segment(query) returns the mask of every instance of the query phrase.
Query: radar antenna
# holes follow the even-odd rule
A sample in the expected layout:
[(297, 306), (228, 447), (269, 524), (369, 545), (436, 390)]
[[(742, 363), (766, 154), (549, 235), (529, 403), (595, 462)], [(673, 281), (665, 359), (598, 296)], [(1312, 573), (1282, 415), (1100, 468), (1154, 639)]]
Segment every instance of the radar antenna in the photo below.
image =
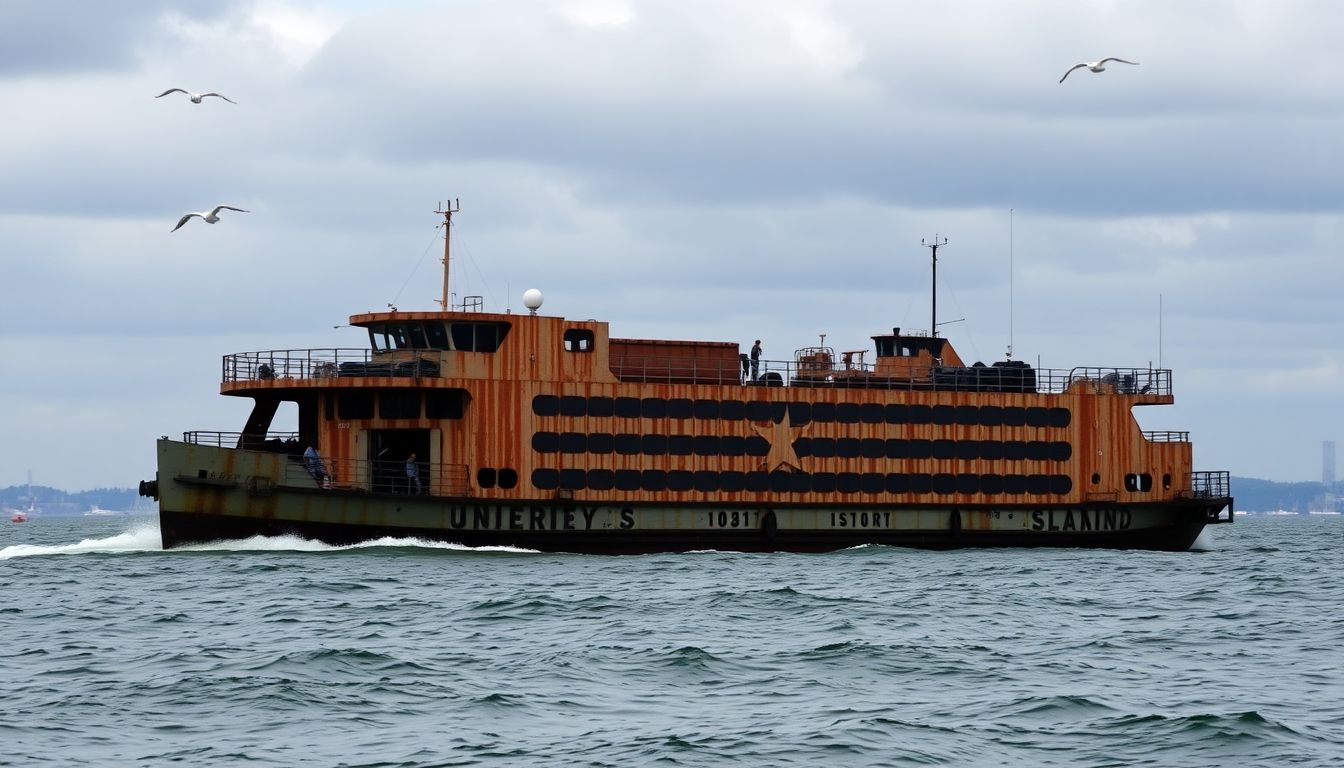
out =
[(454, 199), (440, 204), (435, 213), (444, 216), (444, 255), (442, 260), (443, 266), (443, 281), (442, 298), (438, 301), (443, 311), (450, 311), (449, 275), (450, 271), (450, 240), (452, 215), (460, 210), (460, 200)]
[(936, 316), (937, 296), (936, 285), (937, 255), (939, 247), (947, 245), (947, 239), (945, 236), (939, 243), (939, 237), (936, 233), (931, 243), (921, 238), (921, 245), (931, 248), (932, 254), (932, 305), (930, 331), (932, 337), (937, 337), (937, 323)]

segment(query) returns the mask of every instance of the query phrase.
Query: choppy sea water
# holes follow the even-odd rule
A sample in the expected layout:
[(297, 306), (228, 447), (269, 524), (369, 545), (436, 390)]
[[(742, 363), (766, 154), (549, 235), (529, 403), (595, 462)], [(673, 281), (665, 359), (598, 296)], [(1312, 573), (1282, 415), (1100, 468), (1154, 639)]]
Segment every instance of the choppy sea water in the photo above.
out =
[(824, 555), (706, 553), (619, 557), (480, 551), (409, 541), (380, 541), (341, 549), (290, 539), (265, 539), (162, 552), (154, 517), (42, 518), (0, 532), (0, 765), (481, 766), (1336, 766), (1344, 764), (1344, 531), (1341, 518), (1245, 518), (1207, 531), (1195, 553), (1029, 550), (931, 552), (870, 546)]

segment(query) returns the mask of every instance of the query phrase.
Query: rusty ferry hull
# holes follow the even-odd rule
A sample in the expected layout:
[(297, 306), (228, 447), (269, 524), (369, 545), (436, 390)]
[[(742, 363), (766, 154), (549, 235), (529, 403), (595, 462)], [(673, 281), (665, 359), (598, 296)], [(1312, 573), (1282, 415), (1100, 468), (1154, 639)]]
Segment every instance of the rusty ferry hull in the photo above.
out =
[[(195, 431), (159, 441), (157, 474), (141, 491), (159, 501), (164, 546), (288, 533), (341, 545), (385, 536), (563, 552), (628, 553), (696, 550), (825, 551), (866, 544), (943, 548), (981, 546), (1187, 549), (1205, 526), (1234, 520), (1228, 472), (1196, 470), (1188, 432), (1142, 430), (1132, 411), (1174, 403), (1171, 370), (1101, 365), (1039, 370), (1022, 361), (966, 364), (946, 337), (896, 329), (873, 336), (867, 350), (807, 347), (774, 361), (731, 342), (612, 338), (607, 322), (543, 315), (538, 291), (523, 295), (528, 314), (490, 313), (468, 299), (461, 310), (358, 313), (348, 323), (368, 335), (364, 347), (236, 352), (222, 358), (220, 394), (252, 400), (251, 412), (237, 432)], [(448, 307), (446, 240), (443, 306)], [(284, 417), (295, 431), (274, 430)]]
[(164, 439), (159, 442), (160, 524), (164, 548), (258, 536), (297, 536), (338, 546), (386, 538), (447, 542), (472, 547), (509, 547), (547, 552), (626, 554), (711, 550), (757, 552), (823, 552), (870, 544), (939, 549), (966, 547), (1094, 547), (1179, 551), (1188, 549), (1208, 522), (1220, 515), (1221, 501), (1196, 499), (1167, 503), (1007, 506), (781, 504), (763, 505), (604, 503), (600, 500), (547, 499), (528, 502), (491, 502), (476, 498), (368, 492), (358, 488), (318, 487), (299, 478), (291, 461), (275, 454), (206, 446)]

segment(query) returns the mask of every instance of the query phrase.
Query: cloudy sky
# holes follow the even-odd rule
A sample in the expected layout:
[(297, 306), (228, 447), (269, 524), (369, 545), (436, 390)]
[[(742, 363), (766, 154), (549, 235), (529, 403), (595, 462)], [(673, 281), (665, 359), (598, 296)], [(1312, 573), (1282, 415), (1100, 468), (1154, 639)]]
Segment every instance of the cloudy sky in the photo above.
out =
[[(928, 328), (930, 265), (920, 239), (949, 238), (939, 258), (939, 322), (967, 361), (1016, 357), (1044, 367), (1159, 365), (1174, 369), (1175, 406), (1138, 410), (1144, 429), (1191, 430), (1197, 467), (1283, 481), (1321, 479), (1321, 440), (1344, 440), (1344, 65), (1337, 53), (1344, 5), (1330, 0), (995, 2), (620, 0), (377, 2), (371, 0), (66, 3), (9, 0), (0, 12), (0, 487), (34, 481), (71, 490), (131, 486), (154, 475), (154, 438), (190, 430), (239, 430), (250, 401), (218, 396), (222, 355), (251, 350), (365, 346), (347, 315), (386, 308), (432, 309), (441, 288), (436, 206), (447, 197), (462, 201), (454, 229), (453, 293), (484, 296), (487, 311), (520, 311), (525, 288), (543, 289), (546, 314), (609, 320), (613, 336), (763, 341), (767, 359), (785, 359), (823, 334), (836, 349), (869, 348), (874, 332)], [(250, 210), (171, 231), (180, 214), (222, 203)], [(238, 104), (155, 97), (168, 87), (224, 93)], [(1108, 56), (1130, 59), (1097, 75), (1082, 69), (1057, 82), (1069, 65)]]

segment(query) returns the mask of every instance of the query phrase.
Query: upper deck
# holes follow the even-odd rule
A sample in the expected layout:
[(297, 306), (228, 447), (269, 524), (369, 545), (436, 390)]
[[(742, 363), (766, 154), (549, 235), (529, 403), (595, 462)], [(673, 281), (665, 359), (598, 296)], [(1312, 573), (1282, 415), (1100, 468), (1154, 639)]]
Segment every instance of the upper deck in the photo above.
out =
[[(574, 383), (791, 387), (956, 392), (1058, 394), (1070, 393), (1124, 396), (1136, 404), (1172, 403), (1171, 370), (1112, 366), (1082, 366), (1065, 369), (1037, 369), (1016, 361), (965, 365), (947, 339), (899, 333), (873, 337), (875, 349), (835, 353), (828, 347), (801, 348), (791, 360), (760, 360), (754, 370), (738, 345), (732, 342), (610, 339), (606, 322), (574, 321), (561, 317), (470, 312), (389, 312), (352, 315), (350, 324), (368, 329), (369, 348), (314, 348), (234, 353), (223, 358), (221, 392), (241, 395), (274, 389), (322, 387), (448, 387), (475, 380)], [(872, 363), (864, 359), (869, 352), (877, 352)]]

